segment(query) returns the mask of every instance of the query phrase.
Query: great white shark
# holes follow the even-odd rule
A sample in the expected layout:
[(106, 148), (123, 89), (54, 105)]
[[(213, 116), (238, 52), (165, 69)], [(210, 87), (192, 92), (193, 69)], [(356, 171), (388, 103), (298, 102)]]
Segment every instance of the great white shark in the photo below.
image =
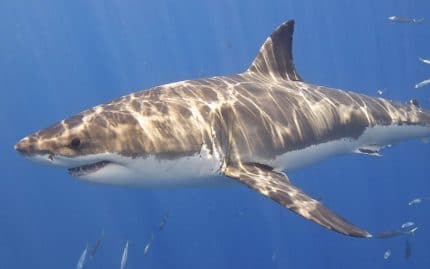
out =
[(351, 153), (378, 155), (381, 148), (409, 139), (426, 137), (430, 135), (430, 112), (417, 106), (415, 102), (402, 104), (383, 99), (311, 84), (303, 81), (294, 66), (292, 52), (294, 21), (290, 20), (282, 24), (267, 38), (254, 61), (246, 71), (238, 74), (175, 82), (124, 96), (109, 103), (96, 106), (23, 138), (15, 145), (15, 149), (24, 156), (37, 161), (65, 168), (74, 176), (86, 181), (105, 184), (152, 187), (206, 185), (237, 181), (255, 190), (305, 218), (334, 231), (354, 237), (373, 237), (370, 233), (350, 223), (295, 186), (289, 179), (286, 173), (332, 156)]

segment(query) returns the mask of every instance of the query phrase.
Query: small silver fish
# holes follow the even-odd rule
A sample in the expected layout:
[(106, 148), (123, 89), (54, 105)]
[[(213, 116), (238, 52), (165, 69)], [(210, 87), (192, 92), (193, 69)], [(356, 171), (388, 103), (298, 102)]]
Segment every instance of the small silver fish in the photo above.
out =
[(88, 251), (88, 244), (87, 244), (78, 261), (76, 268), (78, 269), (82, 269), (84, 266), (85, 265)]
[(420, 58), (418, 58), (420, 62), (421, 60), (421, 62), (426, 64), (430, 64), (430, 60), (419, 57)]
[(102, 241), (104, 237), (104, 230), (102, 230), (101, 237), (96, 241), (95, 245), (91, 248), (90, 253), (90, 258), (94, 258), (97, 252), (101, 245)]
[(389, 259), (391, 255), (391, 250), (389, 249), (387, 249), (384, 254), (384, 256), (383, 256), (385, 260)]
[(381, 96), (382, 94), (383, 96), (383, 90), (377, 90), (377, 94)]
[(418, 88), (419, 88), (423, 87), (429, 84), (430, 84), (430, 79), (426, 79), (426, 80), (420, 82), (415, 85), (416, 90)]
[(402, 230), (403, 229), (414, 226), (415, 224), (416, 223), (410, 221), (408, 222), (407, 222), (401, 225)]
[(422, 199), (420, 198), (416, 198), (412, 200), (408, 203), (409, 206), (421, 203), (422, 201)]
[(149, 241), (145, 247), (144, 250), (144, 256), (146, 256), (149, 250), (149, 249), (154, 237), (154, 235), (152, 232), (151, 237)]
[(400, 16), (391, 16), (387, 19), (393, 22), (402, 23), (419, 23), (424, 21), (424, 18), (411, 18)]
[(414, 228), (404, 233), (409, 234), (414, 234), (418, 229), (418, 227), (414, 227)]
[(171, 212), (167, 211), (166, 215), (163, 217), (159, 225), (159, 229), (160, 231), (164, 230), (164, 228), (166, 224), (169, 217), (170, 213)]
[(121, 264), (120, 268), (123, 269), (126, 267), (127, 260), (128, 258), (128, 254), (129, 242), (127, 239), (126, 243), (125, 248), (124, 248), (121, 260)]
[(412, 249), (409, 239), (406, 239), (405, 246), (405, 259), (409, 259), (412, 253)]
[(275, 262), (277, 258), (276, 252), (274, 251), (273, 251), (272, 255), (271, 259), (272, 257), (272, 262)]

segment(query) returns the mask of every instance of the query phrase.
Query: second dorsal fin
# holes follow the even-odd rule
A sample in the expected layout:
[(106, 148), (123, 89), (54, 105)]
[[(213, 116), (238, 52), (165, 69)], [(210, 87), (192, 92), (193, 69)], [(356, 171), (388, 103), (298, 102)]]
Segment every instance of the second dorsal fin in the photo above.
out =
[(292, 43), (294, 28), (294, 20), (289, 20), (278, 27), (266, 40), (260, 49), (259, 53), (247, 71), (260, 74), (260, 75), (277, 77), (293, 81), (303, 81), (296, 70), (293, 62), (292, 47)]

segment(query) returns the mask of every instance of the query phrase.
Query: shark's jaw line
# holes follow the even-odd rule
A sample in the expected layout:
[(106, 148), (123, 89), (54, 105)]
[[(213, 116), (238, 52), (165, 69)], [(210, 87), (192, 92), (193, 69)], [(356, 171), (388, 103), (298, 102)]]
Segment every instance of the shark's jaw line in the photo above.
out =
[(70, 157), (60, 156), (49, 153), (47, 154), (35, 154), (27, 155), (26, 157), (31, 160), (36, 162), (50, 165), (65, 168), (68, 170), (69, 174), (73, 176), (78, 178), (88, 176), (99, 171), (107, 166), (112, 165), (123, 165), (118, 157), (114, 156), (117, 154), (97, 154), (85, 156)]
[(73, 176), (78, 177), (84, 176), (98, 171), (98, 170), (103, 169), (103, 168), (111, 163), (110, 161), (103, 160), (93, 163), (91, 163), (84, 165), (71, 168), (68, 168), (69, 174)]

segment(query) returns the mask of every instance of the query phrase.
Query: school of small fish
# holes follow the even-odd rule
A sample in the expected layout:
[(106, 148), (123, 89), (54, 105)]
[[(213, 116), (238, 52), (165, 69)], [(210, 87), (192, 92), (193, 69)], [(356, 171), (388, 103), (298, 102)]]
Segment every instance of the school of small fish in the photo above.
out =
[[(391, 231), (383, 233), (376, 235), (376, 238), (389, 238), (393, 236), (394, 235), (404, 235), (408, 236), (415, 235), (415, 233), (418, 229), (414, 221), (408, 221), (400, 225), (400, 230)], [(409, 259), (411, 257), (412, 253), (412, 249), (411, 244), (409, 238), (406, 239), (405, 248), (405, 259)], [(430, 197), (418, 197), (409, 201), (408, 204), (410, 206), (421, 204), (424, 200), (430, 200)], [(384, 259), (387, 260), (391, 255), (391, 250), (389, 249), (388, 248), (384, 254)]]
[[(100, 237), (91, 248), (88, 243), (87, 243), (85, 248), (80, 256), (77, 264), (76, 269), (83, 269), (87, 262), (88, 262), (95, 257), (98, 251), (101, 247), (105, 235), (103, 229)], [(124, 269), (127, 267), (127, 263), (129, 255), (130, 241), (127, 239), (121, 256), (120, 269)], [(149, 240), (146, 244), (143, 250), (143, 256), (147, 255), (155, 237), (154, 231), (152, 232)], [(169, 212), (167, 212), (162, 218), (159, 225), (159, 230), (160, 232), (164, 230), (166, 224), (169, 217)]]
[[(424, 21), (424, 18), (413, 18), (401, 16), (392, 16), (388, 17), (388, 19), (389, 21), (397, 23), (402, 23), (409, 24), (420, 23)], [(430, 79), (426, 79), (414, 85), (415, 89), (417, 89), (428, 85), (429, 83), (430, 85)], [(417, 59), (421, 62), (426, 64), (430, 64), (430, 60), (420, 57)], [(379, 95), (379, 90), (378, 93)]]
[[(414, 18), (398, 16), (391, 16), (387, 19), (392, 22), (409, 24), (420, 23), (424, 21), (424, 18)], [(397, 232), (400, 234), (409, 235), (414, 235), (418, 228), (414, 222), (409, 221), (404, 223), (400, 226), (402, 230), (394, 231), (394, 233)], [(408, 204), (410, 206), (415, 206), (422, 203), (425, 200), (430, 200), (430, 197), (418, 197), (409, 201)], [(405, 244), (405, 259), (409, 259), (412, 254), (412, 250), (411, 243), (408, 237)], [(413, 86), (416, 89), (426, 86), (430, 84), (430, 78), (417, 83)], [(392, 254), (391, 249), (387, 249), (384, 253), (384, 259), (388, 260)], [(430, 59), (427, 59), (420, 57), (417, 59), (422, 63), (430, 65)], [(418, 100), (415, 99), (410, 101), (413, 105), (419, 106)], [(377, 90), (378, 95), (382, 95), (383, 92), (381, 90)], [(429, 143), (427, 139), (422, 141), (425, 143)], [(383, 234), (382, 236), (379, 238), (383, 238)]]

